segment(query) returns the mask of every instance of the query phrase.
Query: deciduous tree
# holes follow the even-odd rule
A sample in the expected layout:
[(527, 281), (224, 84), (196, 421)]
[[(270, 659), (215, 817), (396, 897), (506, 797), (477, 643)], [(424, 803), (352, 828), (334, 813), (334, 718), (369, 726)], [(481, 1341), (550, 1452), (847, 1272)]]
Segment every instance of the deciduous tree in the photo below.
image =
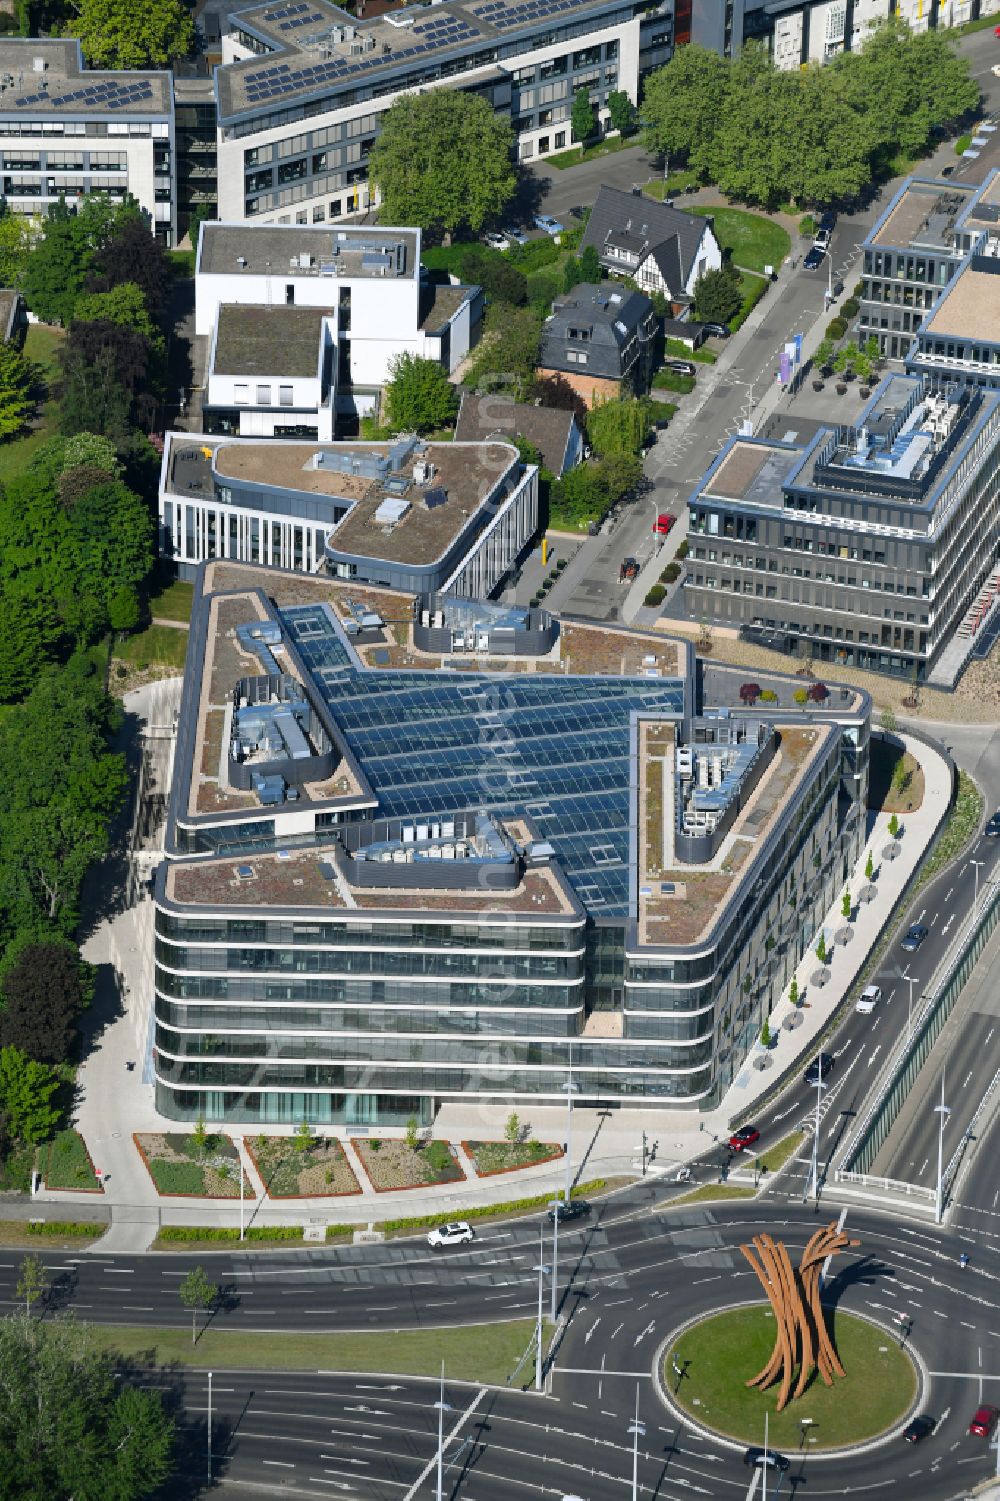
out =
[(614, 90), (608, 95), (607, 104), (612, 126), (616, 130), (623, 136), (629, 133), (633, 129), (635, 121), (635, 109), (628, 93), (622, 90)]
[(645, 82), (641, 116), (645, 125), (643, 140), (648, 150), (686, 164), (701, 176), (709, 177), (714, 173), (714, 139), (726, 112), (730, 85), (730, 64), (716, 52), (693, 43), (677, 49), (667, 65), (653, 73)]
[(696, 280), (694, 292), (694, 317), (703, 322), (728, 323), (739, 310), (742, 301), (738, 273), (728, 264), (720, 268), (707, 271)]
[(0, 342), (0, 440), (15, 436), (22, 431), (35, 408), (34, 388), (36, 379), (34, 370), (15, 345), (8, 342)]
[(84, 54), (90, 66), (125, 70), (169, 67), (177, 59), (187, 57), (193, 50), (195, 35), (190, 10), (178, 0), (76, 0), (76, 19), (66, 29), (80, 39)]
[(574, 93), (571, 115), (571, 126), (573, 138), (583, 146), (594, 134), (596, 126), (595, 114), (591, 103), (589, 89), (582, 85)]
[(437, 361), (405, 353), (393, 359), (390, 368), (390, 377), (385, 386), (385, 418), (387, 425), (395, 431), (426, 433), (453, 425), (457, 412), (458, 398), (443, 369)]
[(612, 454), (637, 454), (643, 446), (650, 429), (648, 404), (636, 398), (623, 398), (600, 402), (591, 409), (587, 418), (587, 433), (592, 449), (600, 456)]
[(21, 946), (0, 980), (3, 1009), (0, 1013), (0, 1045), (17, 1048), (37, 1062), (52, 1065), (63, 1063), (69, 1055), (76, 1035), (77, 1020), (85, 1004), (85, 976), (77, 950), (70, 943), (54, 939), (43, 942), (29, 942)]
[(26, 1145), (39, 1144), (50, 1136), (60, 1118), (60, 1110), (51, 1102), (59, 1086), (59, 1078), (52, 1069), (29, 1058), (17, 1047), (0, 1047), (0, 1106), (12, 1136)]
[(198, 1312), (209, 1308), (218, 1295), (218, 1287), (208, 1279), (202, 1267), (198, 1266), (192, 1269), (181, 1281), (178, 1286), (179, 1295), (184, 1306), (192, 1312), (192, 1344), (197, 1341), (197, 1318)]

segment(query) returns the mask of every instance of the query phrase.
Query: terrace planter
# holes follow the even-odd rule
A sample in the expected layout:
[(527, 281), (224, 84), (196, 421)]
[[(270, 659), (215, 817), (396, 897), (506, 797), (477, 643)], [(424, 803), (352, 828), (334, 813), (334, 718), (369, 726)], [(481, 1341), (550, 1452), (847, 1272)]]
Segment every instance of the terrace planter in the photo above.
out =
[(838, 395), (844, 396), (847, 392), (847, 386), (843, 381), (838, 381), (835, 388)]
[(819, 392), (823, 391), (825, 388), (825, 382), (820, 379), (814, 379), (812, 383), (814, 391)]

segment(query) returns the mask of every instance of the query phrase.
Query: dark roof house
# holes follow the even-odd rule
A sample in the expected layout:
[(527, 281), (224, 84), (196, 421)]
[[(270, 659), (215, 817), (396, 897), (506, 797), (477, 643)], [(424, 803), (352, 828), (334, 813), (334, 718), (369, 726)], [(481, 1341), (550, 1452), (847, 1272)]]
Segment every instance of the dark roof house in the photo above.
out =
[(640, 293), (606, 284), (598, 285), (579, 284), (570, 294), (556, 300), (542, 330), (539, 359), (540, 374), (558, 373), (589, 404), (627, 392), (642, 393), (648, 389), (657, 332), (657, 321), (652, 301)]
[(463, 396), (455, 431), (455, 442), (483, 442), (490, 437), (503, 436), (510, 442), (521, 436), (540, 451), (543, 466), (558, 477), (574, 466), (582, 459), (582, 436), (572, 411), (540, 405), (517, 403), (492, 395), (483, 397), (470, 393)]
[(679, 308), (688, 305), (698, 278), (707, 271), (722, 266), (722, 253), (710, 218), (686, 213), (642, 194), (630, 193), (601, 185), (580, 245), (594, 247), (606, 272), (632, 277), (643, 290), (660, 291)]

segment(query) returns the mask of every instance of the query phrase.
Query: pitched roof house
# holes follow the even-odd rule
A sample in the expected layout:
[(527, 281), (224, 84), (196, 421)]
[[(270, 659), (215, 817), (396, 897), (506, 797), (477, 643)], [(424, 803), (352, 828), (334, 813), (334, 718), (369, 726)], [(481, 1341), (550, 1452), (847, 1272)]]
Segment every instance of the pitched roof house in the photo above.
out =
[(661, 291), (677, 310), (689, 305), (698, 278), (707, 271), (720, 268), (723, 258), (711, 218), (686, 213), (641, 194), (630, 193), (601, 185), (580, 245), (593, 247), (607, 273), (632, 277), (643, 291)]
[(539, 449), (544, 467), (557, 477), (579, 463), (583, 455), (583, 438), (572, 411), (528, 403), (516, 403), (495, 395), (481, 396), (469, 393), (463, 396), (455, 431), (455, 442), (482, 442), (493, 436), (504, 436), (508, 442), (520, 436)]
[(544, 324), (540, 343), (539, 370), (542, 375), (558, 373), (590, 407), (597, 401), (629, 392), (640, 394), (648, 390), (658, 325), (651, 299), (632, 290), (604, 283), (600, 285), (580, 284), (569, 294), (554, 301), (552, 313)]

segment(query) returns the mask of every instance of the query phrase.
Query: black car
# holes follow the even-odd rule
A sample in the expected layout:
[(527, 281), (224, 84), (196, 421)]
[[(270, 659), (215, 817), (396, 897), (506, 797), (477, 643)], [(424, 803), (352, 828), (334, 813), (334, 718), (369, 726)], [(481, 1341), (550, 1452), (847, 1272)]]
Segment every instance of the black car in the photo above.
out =
[(731, 330), (725, 323), (707, 322), (702, 324), (703, 329), (707, 335), (724, 339), (729, 338)]
[(696, 373), (696, 368), (693, 362), (681, 359), (673, 358), (669, 358), (663, 361), (663, 368), (676, 373), (693, 377)]
[(790, 1459), (777, 1451), (760, 1447), (749, 1447), (745, 1453), (744, 1458), (744, 1464), (748, 1466), (767, 1466), (782, 1473), (790, 1468)]
[(548, 1217), (550, 1222), (558, 1218), (560, 1224), (588, 1216), (591, 1211), (591, 1205), (583, 1200), (571, 1200), (568, 1204), (563, 1200), (558, 1200), (558, 1207), (551, 1206), (548, 1211)]
[(915, 952), (928, 935), (928, 928), (920, 923), (911, 925), (901, 941), (901, 948), (907, 952)]
[(816, 1085), (821, 1079), (826, 1080), (836, 1065), (836, 1058), (832, 1053), (821, 1052), (811, 1061), (804, 1074), (804, 1081), (810, 1085)]
[(814, 245), (806, 255), (803, 261), (804, 268), (810, 270), (816, 270), (821, 265), (826, 253), (824, 249)]
[(830, 211), (826, 211), (821, 217), (818, 223), (818, 229), (822, 231), (832, 232), (835, 226), (836, 220), (835, 214)]
[(984, 828), (984, 833), (986, 837), (1000, 837), (1000, 810), (991, 816)]
[(927, 1415), (920, 1415), (912, 1420), (903, 1433), (903, 1439), (912, 1444), (918, 1443), (933, 1432), (935, 1425), (935, 1420)]

